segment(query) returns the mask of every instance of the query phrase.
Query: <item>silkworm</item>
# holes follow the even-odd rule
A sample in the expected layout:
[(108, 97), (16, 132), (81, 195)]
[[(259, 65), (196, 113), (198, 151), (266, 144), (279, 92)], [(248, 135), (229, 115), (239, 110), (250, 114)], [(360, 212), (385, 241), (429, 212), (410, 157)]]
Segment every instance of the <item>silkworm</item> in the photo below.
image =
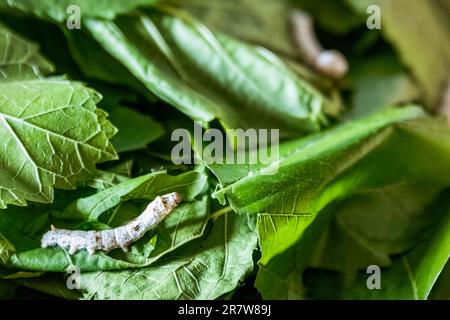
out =
[(149, 230), (157, 225), (180, 203), (181, 199), (179, 193), (172, 193), (156, 197), (139, 216), (123, 226), (107, 230), (96, 231), (94, 230), (90, 231), (72, 230), (57, 229), (52, 225), (50, 230), (43, 235), (41, 242), (42, 248), (54, 247), (69, 248), (69, 254), (72, 255), (79, 250), (86, 249), (90, 255), (94, 254), (96, 251), (100, 250), (108, 252), (113, 249), (120, 248), (126, 252), (130, 244), (139, 239)]
[(309, 14), (299, 10), (295, 10), (290, 17), (295, 43), (296, 43), (302, 57), (308, 64), (319, 72), (327, 76), (338, 79), (344, 76), (348, 71), (348, 61), (343, 55), (343, 54), (336, 50), (325, 50), (319, 42), (314, 31), (313, 21)]

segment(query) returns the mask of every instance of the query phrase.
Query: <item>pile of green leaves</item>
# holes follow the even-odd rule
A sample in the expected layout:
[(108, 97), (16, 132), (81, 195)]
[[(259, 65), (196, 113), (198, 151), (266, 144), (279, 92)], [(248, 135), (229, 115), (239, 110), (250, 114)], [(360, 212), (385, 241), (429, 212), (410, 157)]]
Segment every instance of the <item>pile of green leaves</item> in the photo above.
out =
[[(300, 0), (69, 0), (0, 0), (0, 299), (48, 295), (69, 299), (225, 299), (234, 298), (295, 299), (450, 299), (450, 128), (446, 118), (438, 115), (441, 98), (450, 77), (450, 6), (443, 0), (304, 1)], [(195, 120), (220, 130), (231, 128), (280, 129), (279, 161), (270, 164), (236, 165), (213, 164), (173, 165), (171, 133), (176, 128), (192, 129)], [(89, 255), (84, 249), (72, 256), (63, 248), (40, 248), (40, 238), (53, 224), (66, 229), (99, 230), (118, 227), (140, 214), (145, 206), (158, 195), (175, 191), (181, 194), (183, 202), (165, 221), (132, 245), (127, 253), (117, 250)], [(326, 47), (340, 49), (350, 62), (350, 74), (338, 81), (329, 80), (304, 64), (293, 39), (288, 19), (295, 9), (307, 10), (315, 19), (318, 36)], [(372, 3), (381, 6), (382, 30), (366, 29), (366, 7)], [(67, 6), (78, 5), (81, 10), (81, 29), (66, 28)], [(367, 266), (381, 266), (381, 289), (370, 290), (367, 286)], [(78, 271), (78, 288), (70, 287), (75, 267)], [(277, 173), (266, 175), (276, 165)]]

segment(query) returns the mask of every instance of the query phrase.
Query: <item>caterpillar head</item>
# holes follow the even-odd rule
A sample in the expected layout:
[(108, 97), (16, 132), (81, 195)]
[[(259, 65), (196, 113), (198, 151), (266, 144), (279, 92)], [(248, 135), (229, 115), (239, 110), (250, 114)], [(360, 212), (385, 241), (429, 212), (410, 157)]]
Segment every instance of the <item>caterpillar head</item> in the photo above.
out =
[(179, 193), (175, 192), (164, 195), (160, 196), (165, 208), (170, 209), (171, 209), (177, 206), (181, 201), (181, 197)]
[(343, 55), (343, 54), (336, 50), (324, 50), (317, 56), (316, 63), (316, 68), (324, 74), (336, 79), (342, 78), (346, 74), (348, 73), (349, 67), (347, 59)]
[(44, 248), (55, 246), (57, 243), (57, 237), (55, 233), (56, 227), (55, 229), (53, 225), (52, 226), (51, 230), (47, 232), (42, 236), (41, 243), (41, 247)]

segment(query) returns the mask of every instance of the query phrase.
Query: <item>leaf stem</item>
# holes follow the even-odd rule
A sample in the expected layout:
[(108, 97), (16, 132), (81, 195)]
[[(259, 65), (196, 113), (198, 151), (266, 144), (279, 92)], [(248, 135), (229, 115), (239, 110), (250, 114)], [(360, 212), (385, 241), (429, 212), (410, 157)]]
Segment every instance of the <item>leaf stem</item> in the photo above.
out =
[(233, 210), (230, 206), (226, 207), (214, 212), (211, 216), (210, 219), (215, 220), (221, 216), (229, 212), (233, 211)]

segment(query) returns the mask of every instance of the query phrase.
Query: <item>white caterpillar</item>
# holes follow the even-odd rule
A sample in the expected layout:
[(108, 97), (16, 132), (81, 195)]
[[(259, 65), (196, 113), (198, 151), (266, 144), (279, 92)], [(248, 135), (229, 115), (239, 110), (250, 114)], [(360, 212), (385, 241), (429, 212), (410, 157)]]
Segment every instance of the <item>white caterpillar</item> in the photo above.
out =
[(294, 39), (305, 61), (319, 72), (334, 79), (342, 78), (348, 71), (349, 67), (347, 59), (343, 55), (342, 53), (336, 50), (324, 50), (324, 49), (317, 38), (314, 30), (313, 21), (310, 15), (300, 10), (295, 10), (290, 17), (294, 35)]
[(175, 192), (165, 195), (156, 197), (147, 207), (142, 214), (125, 225), (113, 229), (97, 231), (85, 231), (57, 229), (52, 225), (51, 230), (44, 234), (41, 241), (41, 246), (44, 248), (57, 246), (64, 248), (69, 248), (69, 254), (73, 255), (77, 250), (86, 249), (91, 256), (96, 251), (100, 250), (108, 252), (113, 249), (120, 248), (126, 252), (129, 245), (140, 238), (150, 229), (158, 224), (180, 203), (181, 199), (179, 194)]

